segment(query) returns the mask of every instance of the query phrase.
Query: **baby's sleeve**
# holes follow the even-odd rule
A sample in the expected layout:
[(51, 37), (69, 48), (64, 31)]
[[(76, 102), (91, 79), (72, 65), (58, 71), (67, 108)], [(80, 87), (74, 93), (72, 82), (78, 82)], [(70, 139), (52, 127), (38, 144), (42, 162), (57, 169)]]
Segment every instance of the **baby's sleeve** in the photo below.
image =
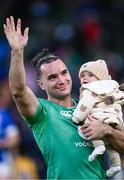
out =
[(80, 95), (80, 99), (78, 104), (74, 112), (73, 111), (73, 115), (72, 120), (77, 123), (78, 123), (85, 120), (88, 115), (89, 115), (91, 110), (96, 102), (96, 97), (94, 93), (87, 89), (84, 89)]

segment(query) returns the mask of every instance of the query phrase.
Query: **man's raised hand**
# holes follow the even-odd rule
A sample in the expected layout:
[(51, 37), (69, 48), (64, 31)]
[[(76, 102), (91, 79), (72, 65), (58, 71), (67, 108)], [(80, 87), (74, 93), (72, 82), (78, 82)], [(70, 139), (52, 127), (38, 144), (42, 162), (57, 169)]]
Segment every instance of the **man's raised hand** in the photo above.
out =
[(6, 24), (3, 25), (4, 29), (4, 32), (11, 48), (14, 50), (21, 49), (19, 48), (23, 48), (27, 45), (28, 39), (29, 28), (27, 26), (25, 29), (23, 34), (22, 35), (21, 28), (21, 19), (19, 19), (17, 20), (17, 24), (15, 24), (14, 19), (12, 16), (10, 18), (6, 18)]

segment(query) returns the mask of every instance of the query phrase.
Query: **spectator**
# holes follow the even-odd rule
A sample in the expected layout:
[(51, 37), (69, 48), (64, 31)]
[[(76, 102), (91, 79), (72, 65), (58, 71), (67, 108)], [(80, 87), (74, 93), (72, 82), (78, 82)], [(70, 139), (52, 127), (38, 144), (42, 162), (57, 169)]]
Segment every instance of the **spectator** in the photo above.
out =
[(11, 98), (9, 89), (8, 82), (5, 80), (4, 80), (0, 82), (0, 179), (4, 179), (13, 178), (13, 161), (14, 155), (13, 157), (13, 152), (15, 152), (15, 148), (18, 146), (19, 142), (19, 131), (15, 123), (15, 119), (14, 119), (10, 110), (9, 111), (9, 106), (11, 102)]

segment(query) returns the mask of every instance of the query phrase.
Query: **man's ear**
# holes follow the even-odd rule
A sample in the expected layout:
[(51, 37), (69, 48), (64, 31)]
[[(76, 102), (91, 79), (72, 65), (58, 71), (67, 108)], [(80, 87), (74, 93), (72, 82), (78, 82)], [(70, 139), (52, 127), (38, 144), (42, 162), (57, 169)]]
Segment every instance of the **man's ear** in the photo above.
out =
[(42, 90), (45, 90), (45, 88), (44, 84), (42, 80), (37, 80), (37, 82), (39, 86)]

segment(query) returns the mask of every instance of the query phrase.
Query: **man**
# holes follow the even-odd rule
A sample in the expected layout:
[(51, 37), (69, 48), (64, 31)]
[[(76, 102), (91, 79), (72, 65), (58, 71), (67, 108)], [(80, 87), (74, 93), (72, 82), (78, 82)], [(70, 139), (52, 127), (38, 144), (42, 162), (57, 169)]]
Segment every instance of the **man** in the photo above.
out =
[[(28, 40), (28, 33), (29, 29), (27, 27), (24, 31), (24, 35), (22, 35), (21, 30), (21, 21), (19, 18), (15, 27), (14, 18), (12, 17), (6, 19), (6, 26), (4, 23), (4, 31), (10, 45), (12, 49), (11, 54), (11, 60), (9, 73), (9, 77), (10, 89), (14, 100), (20, 113), (26, 122), (31, 128), (37, 143), (40, 149), (43, 154), (47, 167), (47, 179), (105, 179), (105, 173), (103, 167), (102, 161), (102, 157), (97, 158), (97, 160), (93, 162), (88, 162), (88, 156), (93, 151), (93, 147), (90, 141), (83, 139), (78, 135), (77, 130), (77, 126), (73, 124), (71, 118), (74, 110), (76, 106), (77, 102), (71, 98), (72, 81), (69, 73), (67, 68), (60, 58), (51, 54), (46, 50), (37, 55), (34, 59), (34, 63), (36, 68), (37, 74), (37, 78), (39, 86), (44, 90), (45, 90), (48, 96), (48, 100), (36, 98), (36, 97), (29, 87), (27, 87), (26, 82), (25, 72), (23, 58), (24, 48), (27, 44)], [(91, 117), (91, 124), (84, 125), (83, 133), (90, 139), (95, 138), (99, 138), (99, 132), (94, 133), (95, 126), (93, 123), (94, 119)], [(108, 125), (108, 131), (105, 132), (104, 127), (101, 123), (101, 127), (103, 134), (100, 138), (108, 134), (113, 131)], [(121, 145), (122, 141), (116, 143), (118, 147)], [(124, 144), (123, 147), (124, 150)]]

